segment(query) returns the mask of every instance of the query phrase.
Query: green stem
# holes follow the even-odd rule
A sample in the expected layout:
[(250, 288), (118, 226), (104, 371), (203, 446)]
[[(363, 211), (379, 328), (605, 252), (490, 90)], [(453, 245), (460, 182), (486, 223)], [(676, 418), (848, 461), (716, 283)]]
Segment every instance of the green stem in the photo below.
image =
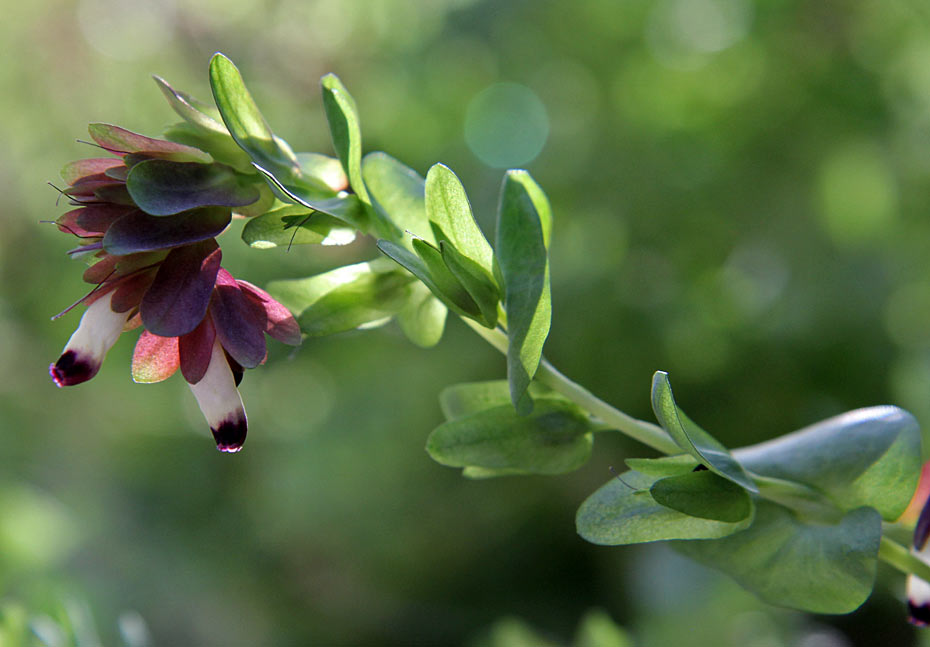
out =
[[(605, 423), (632, 438), (662, 453), (672, 455), (684, 452), (665, 431), (657, 425), (633, 418), (598, 398), (585, 388), (569, 379), (543, 358), (534, 378), (562, 395)], [(490, 330), (469, 319), (462, 319), (478, 334), (503, 354), (507, 355), (509, 343), (506, 335), (499, 329)]]
[(882, 536), (878, 555), (881, 560), (906, 574), (912, 574), (930, 582), (930, 565), (919, 558), (904, 546), (885, 536)]

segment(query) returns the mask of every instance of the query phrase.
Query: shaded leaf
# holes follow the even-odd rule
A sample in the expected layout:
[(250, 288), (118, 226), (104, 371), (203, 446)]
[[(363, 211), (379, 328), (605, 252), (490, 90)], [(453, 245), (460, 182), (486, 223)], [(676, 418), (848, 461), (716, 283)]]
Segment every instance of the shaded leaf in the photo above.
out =
[(805, 484), (828, 495), (834, 503), (845, 511), (862, 506), (875, 507), (888, 522), (897, 519), (904, 511), (918, 482), (921, 467), (920, 430), (917, 421), (907, 412), (894, 406), (879, 406), (851, 411), (770, 441), (734, 451), (734, 456), (749, 470), (760, 475)]
[(162, 160), (148, 160), (135, 165), (129, 173), (126, 186), (135, 203), (144, 211), (152, 215), (164, 216), (171, 215), (199, 207), (214, 206), (239, 207), (256, 202), (261, 195), (254, 185), (254, 180), (236, 173), (231, 168), (216, 164), (175, 163)]
[(676, 549), (691, 558), (724, 572), (768, 603), (819, 613), (847, 613), (856, 609), (868, 598), (874, 583), (881, 530), (881, 517), (875, 509), (864, 507), (851, 511), (836, 523), (804, 523), (782, 506), (759, 500), (754, 523), (747, 530), (722, 539), (711, 541), (675, 542)]
[(152, 216), (139, 211), (134, 211), (116, 220), (108, 229), (103, 239), (103, 248), (111, 254), (120, 255), (175, 247), (213, 238), (221, 233), (230, 222), (231, 216), (228, 208), (216, 207), (205, 207), (171, 216)]
[(526, 394), (526, 390), (538, 367), (544, 343), (549, 331), (551, 312), (548, 259), (546, 245), (550, 218), (547, 201), (539, 197), (538, 187), (526, 171), (508, 171), (503, 182), (498, 213), (496, 246), (506, 315), (509, 344), (507, 358), (508, 375), (512, 400), (518, 411), (525, 414), (533, 408), (532, 400)]
[(161, 265), (152, 284), (143, 297), (140, 307), (141, 319), (146, 329), (154, 334), (165, 337), (173, 337), (183, 335), (193, 330), (205, 316), (220, 265), (222, 253), (213, 239), (171, 250)]
[(577, 532), (587, 541), (603, 545), (621, 545), (675, 539), (704, 539), (724, 537), (745, 529), (752, 523), (752, 515), (735, 522), (696, 517), (660, 504), (653, 497), (649, 489), (660, 479), (633, 471), (628, 471), (606, 483), (583, 502), (576, 515)]
[(445, 263), (440, 251), (425, 241), (415, 238), (412, 242), (414, 250), (425, 265), (432, 279), (433, 284), (440, 290), (436, 295), (454, 311), (472, 318), (480, 317), (480, 310), (465, 288), (455, 275), (451, 272)]
[(210, 312), (217, 336), (226, 352), (240, 365), (245, 368), (254, 368), (264, 361), (266, 353), (265, 331), (266, 325), (266, 315), (263, 308), (247, 298), (235, 279), (225, 270), (220, 267), (210, 303)]
[(362, 155), (361, 132), (357, 109), (354, 100), (339, 79), (333, 74), (327, 74), (321, 80), (324, 109), (330, 129), (334, 148), (352, 188), (363, 203), (370, 204), (370, 199), (362, 175), (361, 165)]
[(593, 426), (588, 417), (574, 404), (563, 400), (541, 398), (531, 415), (519, 416), (510, 403), (448, 421), (435, 429), (429, 436), (427, 450), (433, 459), (442, 464), (455, 467), (473, 466), (495, 470), (517, 470), (524, 473), (557, 474), (575, 470), (588, 460), (593, 442), (591, 433)]
[(690, 420), (675, 403), (667, 373), (660, 371), (654, 374), (652, 393), (652, 404), (655, 415), (662, 426), (672, 437), (681, 449), (689, 453), (709, 469), (754, 493), (759, 490), (742, 467), (722, 444)]
[(283, 182), (269, 171), (259, 165), (253, 165), (271, 184), (280, 194), (282, 201), (290, 202), (301, 205), (311, 210), (323, 212), (339, 219), (363, 233), (370, 233), (372, 226), (367, 214), (356, 196), (352, 195), (347, 195), (343, 197), (328, 197), (317, 189), (305, 185), (291, 184)]
[(457, 280), (478, 307), (481, 315), (478, 319), (485, 326), (492, 329), (497, 325), (498, 317), (498, 307), (500, 300), (500, 291), (494, 279), (480, 264), (463, 255), (452, 245), (442, 240), (440, 246), (441, 255), (446, 267)]
[[(509, 394), (509, 386), (506, 380), (487, 381), (456, 384), (445, 388), (439, 395), (440, 406), (446, 420), (455, 420), (488, 409), (506, 405), (512, 405)], [(530, 385), (531, 394), (535, 397), (544, 397), (550, 399), (565, 399), (558, 394), (541, 384), (535, 382)]]
[(655, 501), (664, 506), (694, 517), (734, 523), (747, 519), (752, 514), (752, 503), (748, 492), (738, 485), (707, 470), (659, 478), (650, 488), (650, 493)]

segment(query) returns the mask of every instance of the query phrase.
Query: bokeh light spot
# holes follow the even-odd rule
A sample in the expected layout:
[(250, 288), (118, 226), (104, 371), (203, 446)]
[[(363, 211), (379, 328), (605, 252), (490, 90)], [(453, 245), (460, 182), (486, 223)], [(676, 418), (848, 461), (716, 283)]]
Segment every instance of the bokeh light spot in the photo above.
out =
[(546, 142), (549, 132), (549, 119), (544, 105), (537, 95), (527, 87), (513, 83), (498, 83), (484, 89), (471, 100), (467, 110), (465, 122), (465, 140), (470, 149), (482, 162), (493, 168), (506, 168), (526, 165), (538, 156)]
[(175, 6), (172, 0), (82, 0), (77, 11), (81, 32), (88, 44), (104, 55), (114, 59), (128, 61), (152, 55), (169, 47), (174, 36), (175, 20)]
[(646, 40), (652, 53), (656, 59), (670, 67), (682, 69), (695, 69), (706, 63), (708, 55), (727, 49), (744, 38), (748, 31), (752, 15), (751, 5), (745, 0), (666, 0), (655, 5), (646, 24)]
[(856, 244), (867, 241), (894, 222), (898, 203), (896, 182), (891, 170), (880, 152), (875, 147), (865, 143), (853, 143), (844, 146), (828, 155), (821, 165), (818, 176), (817, 196), (819, 201), (819, 215), (828, 234), (839, 244)]

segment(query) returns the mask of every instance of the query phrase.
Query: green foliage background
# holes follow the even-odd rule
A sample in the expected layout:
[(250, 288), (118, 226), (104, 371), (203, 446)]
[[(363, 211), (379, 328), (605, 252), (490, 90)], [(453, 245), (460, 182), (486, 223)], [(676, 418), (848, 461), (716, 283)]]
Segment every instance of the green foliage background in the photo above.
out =
[[(915, 0), (828, 2), (720, 0), (432, 1), (151, 1), (7, 2), (0, 23), (0, 185), (4, 186), (0, 243), (0, 584), (6, 623), (18, 613), (54, 615), (68, 599), (88, 606), (106, 644), (117, 644), (116, 621), (126, 609), (141, 613), (157, 645), (441, 644), (518, 645), (529, 629), (509, 618), (519, 617), (555, 643), (567, 643), (587, 610), (600, 606), (642, 645), (790, 645), (821, 638), (833, 645), (914, 644), (918, 635), (902, 621), (901, 578), (883, 569), (873, 598), (851, 617), (815, 617), (765, 607), (734, 584), (655, 546), (609, 549), (584, 543), (574, 532), (575, 507), (610, 477), (606, 467), (642, 450), (615, 438), (599, 436), (593, 461), (571, 476), (468, 481), (431, 461), (422, 449), (428, 432), (442, 421), (437, 395), (444, 384), (504, 377), (504, 359), (455, 321), (438, 349), (420, 350), (393, 328), (307, 341), (295, 355), (276, 345), (268, 365), (247, 375), (242, 390), (251, 421), (249, 443), (237, 457), (218, 454), (183, 380), (138, 387), (128, 377), (133, 334), (120, 341), (93, 382), (59, 392), (45, 373), (79, 319), (77, 312), (51, 324), (47, 318), (81, 295), (80, 267), (63, 253), (72, 242), (39, 220), (57, 218), (56, 193), (45, 185), (67, 161), (94, 153), (81, 143), (89, 121), (106, 121), (154, 136), (175, 119), (149, 74), (208, 100), (207, 60), (218, 49), (235, 59), (272, 126), (298, 150), (331, 151), (317, 80), (336, 71), (359, 103), (366, 150), (384, 150), (421, 172), (441, 160), (462, 178), (485, 232), (491, 230), (502, 171), (480, 162), (463, 135), (470, 102), (494, 82), (513, 82), (533, 91), (548, 114), (549, 134), (541, 154), (527, 166), (553, 201), (552, 330), (545, 354), (568, 375), (632, 414), (650, 419), (649, 384), (654, 369), (671, 373), (681, 407), (728, 446), (748, 445), (852, 408), (887, 402), (905, 407), (930, 429), (930, 10)], [(340, 248), (255, 251), (240, 243), (236, 223), (222, 239), (225, 266), (253, 282), (304, 276), (377, 254), (371, 240)]]

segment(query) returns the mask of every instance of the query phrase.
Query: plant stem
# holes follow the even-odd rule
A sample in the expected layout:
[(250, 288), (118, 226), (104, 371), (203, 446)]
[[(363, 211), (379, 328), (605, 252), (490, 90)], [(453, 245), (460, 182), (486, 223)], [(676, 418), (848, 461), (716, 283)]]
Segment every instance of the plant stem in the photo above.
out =
[[(613, 407), (595, 396), (585, 388), (569, 379), (543, 358), (534, 378), (559, 393), (602, 421), (632, 438), (665, 454), (676, 454), (683, 452), (661, 427), (632, 417)], [(930, 565), (910, 552), (908, 548), (883, 535), (881, 539), (878, 554), (879, 559), (905, 574), (918, 576), (930, 582)], [(507, 355), (509, 343), (505, 333), (498, 329), (490, 330), (469, 319), (462, 318), (472, 329), (500, 352)]]
[[(633, 418), (598, 398), (585, 388), (569, 379), (543, 357), (534, 378), (570, 400), (606, 424), (634, 439), (662, 453), (672, 455), (684, 452), (665, 431), (657, 425)], [(478, 334), (503, 354), (507, 355), (509, 343), (506, 335), (499, 329), (490, 330), (469, 319), (462, 319)]]
[(878, 555), (881, 560), (906, 574), (912, 574), (930, 582), (930, 564), (928, 564), (913, 554), (905, 547), (886, 536), (882, 536)]

